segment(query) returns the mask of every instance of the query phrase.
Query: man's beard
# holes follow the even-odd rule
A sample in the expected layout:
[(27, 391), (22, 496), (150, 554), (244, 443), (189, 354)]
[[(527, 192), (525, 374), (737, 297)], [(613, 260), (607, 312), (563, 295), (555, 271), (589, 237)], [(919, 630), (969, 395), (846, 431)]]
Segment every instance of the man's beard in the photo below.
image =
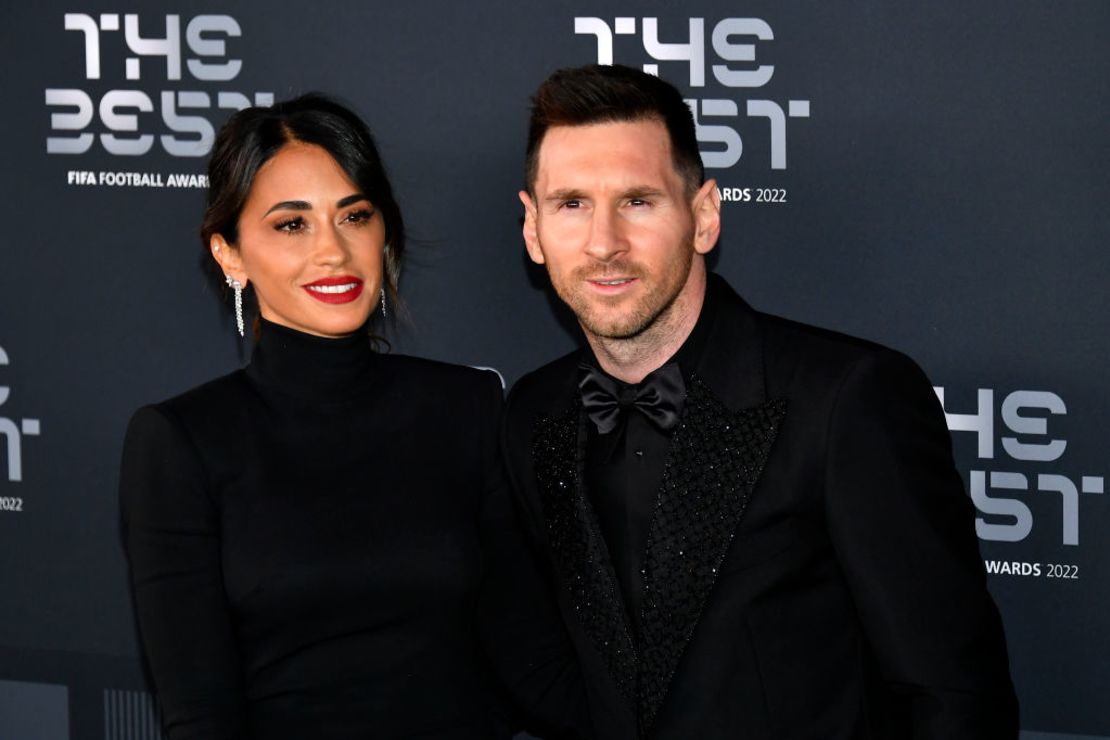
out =
[[(552, 275), (552, 282), (556, 292), (574, 313), (586, 333), (598, 338), (617, 340), (626, 340), (638, 337), (655, 325), (671, 308), (687, 282), (692, 266), (693, 247), (691, 243), (688, 249), (682, 250), (655, 275), (647, 276), (643, 268), (630, 260), (618, 259), (610, 262), (587, 265), (574, 269), (567, 280), (556, 280)], [(617, 313), (606, 309), (607, 298), (603, 296), (589, 296), (586, 280), (602, 280), (617, 276), (636, 278), (641, 283), (640, 290), (631, 305)], [(613, 302), (622, 302), (628, 300), (618, 296)]]

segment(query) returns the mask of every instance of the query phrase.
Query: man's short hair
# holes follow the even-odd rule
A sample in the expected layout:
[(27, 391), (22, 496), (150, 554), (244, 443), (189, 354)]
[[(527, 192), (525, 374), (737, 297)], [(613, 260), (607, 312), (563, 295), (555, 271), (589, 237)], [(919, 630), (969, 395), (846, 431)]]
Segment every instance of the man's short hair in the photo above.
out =
[(689, 194), (695, 191), (704, 183), (704, 169), (698, 148), (693, 117), (680, 92), (669, 83), (636, 69), (620, 65), (588, 65), (557, 70), (542, 83), (533, 96), (526, 154), (526, 184), (528, 191), (534, 195), (540, 145), (548, 129), (554, 126), (578, 126), (603, 123), (657, 120), (663, 124), (669, 134), (674, 168), (685, 181)]

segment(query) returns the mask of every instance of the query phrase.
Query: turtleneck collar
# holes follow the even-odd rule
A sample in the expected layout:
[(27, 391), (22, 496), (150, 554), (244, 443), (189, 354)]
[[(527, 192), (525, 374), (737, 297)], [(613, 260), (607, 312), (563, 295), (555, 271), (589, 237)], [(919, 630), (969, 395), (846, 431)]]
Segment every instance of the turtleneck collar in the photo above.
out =
[(370, 383), (375, 357), (370, 338), (362, 329), (351, 335), (338, 338), (328, 338), (312, 335), (261, 319), (261, 333), (246, 371), (250, 378), (261, 385), (296, 397), (322, 401), (343, 399), (366, 390)]

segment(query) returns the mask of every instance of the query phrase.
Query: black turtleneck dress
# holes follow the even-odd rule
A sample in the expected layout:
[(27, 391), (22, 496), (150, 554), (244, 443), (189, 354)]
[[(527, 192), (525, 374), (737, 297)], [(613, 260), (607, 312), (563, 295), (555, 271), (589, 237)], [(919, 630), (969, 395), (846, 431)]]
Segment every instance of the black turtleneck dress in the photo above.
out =
[(524, 572), (496, 448), (502, 390), (494, 373), (402, 356), (375, 354), (366, 335), (326, 340), (266, 322), (248, 367), (135, 413), (127, 433), (120, 476), (123, 526), (142, 641), (170, 740), (199, 739), (501, 738), (480, 631), (484, 630), (505, 660), (496, 671), (509, 681), (536, 681), (547, 699), (572, 711), (575, 700), (553, 688), (572, 680), (553, 607), (522, 617), (521, 613), (543, 600), (538, 581)]

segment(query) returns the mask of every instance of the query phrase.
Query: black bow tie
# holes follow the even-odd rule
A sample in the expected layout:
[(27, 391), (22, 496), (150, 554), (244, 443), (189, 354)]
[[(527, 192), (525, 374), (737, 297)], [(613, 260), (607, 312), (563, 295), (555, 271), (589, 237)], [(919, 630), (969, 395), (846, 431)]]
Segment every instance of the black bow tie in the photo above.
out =
[(669, 363), (648, 374), (638, 385), (621, 384), (590, 364), (584, 362), (579, 365), (580, 377), (578, 386), (585, 411), (600, 433), (605, 434), (616, 428), (624, 411), (629, 408), (634, 408), (642, 413), (660, 429), (665, 431), (670, 429), (677, 423), (686, 392), (681, 372), (677, 364)]

